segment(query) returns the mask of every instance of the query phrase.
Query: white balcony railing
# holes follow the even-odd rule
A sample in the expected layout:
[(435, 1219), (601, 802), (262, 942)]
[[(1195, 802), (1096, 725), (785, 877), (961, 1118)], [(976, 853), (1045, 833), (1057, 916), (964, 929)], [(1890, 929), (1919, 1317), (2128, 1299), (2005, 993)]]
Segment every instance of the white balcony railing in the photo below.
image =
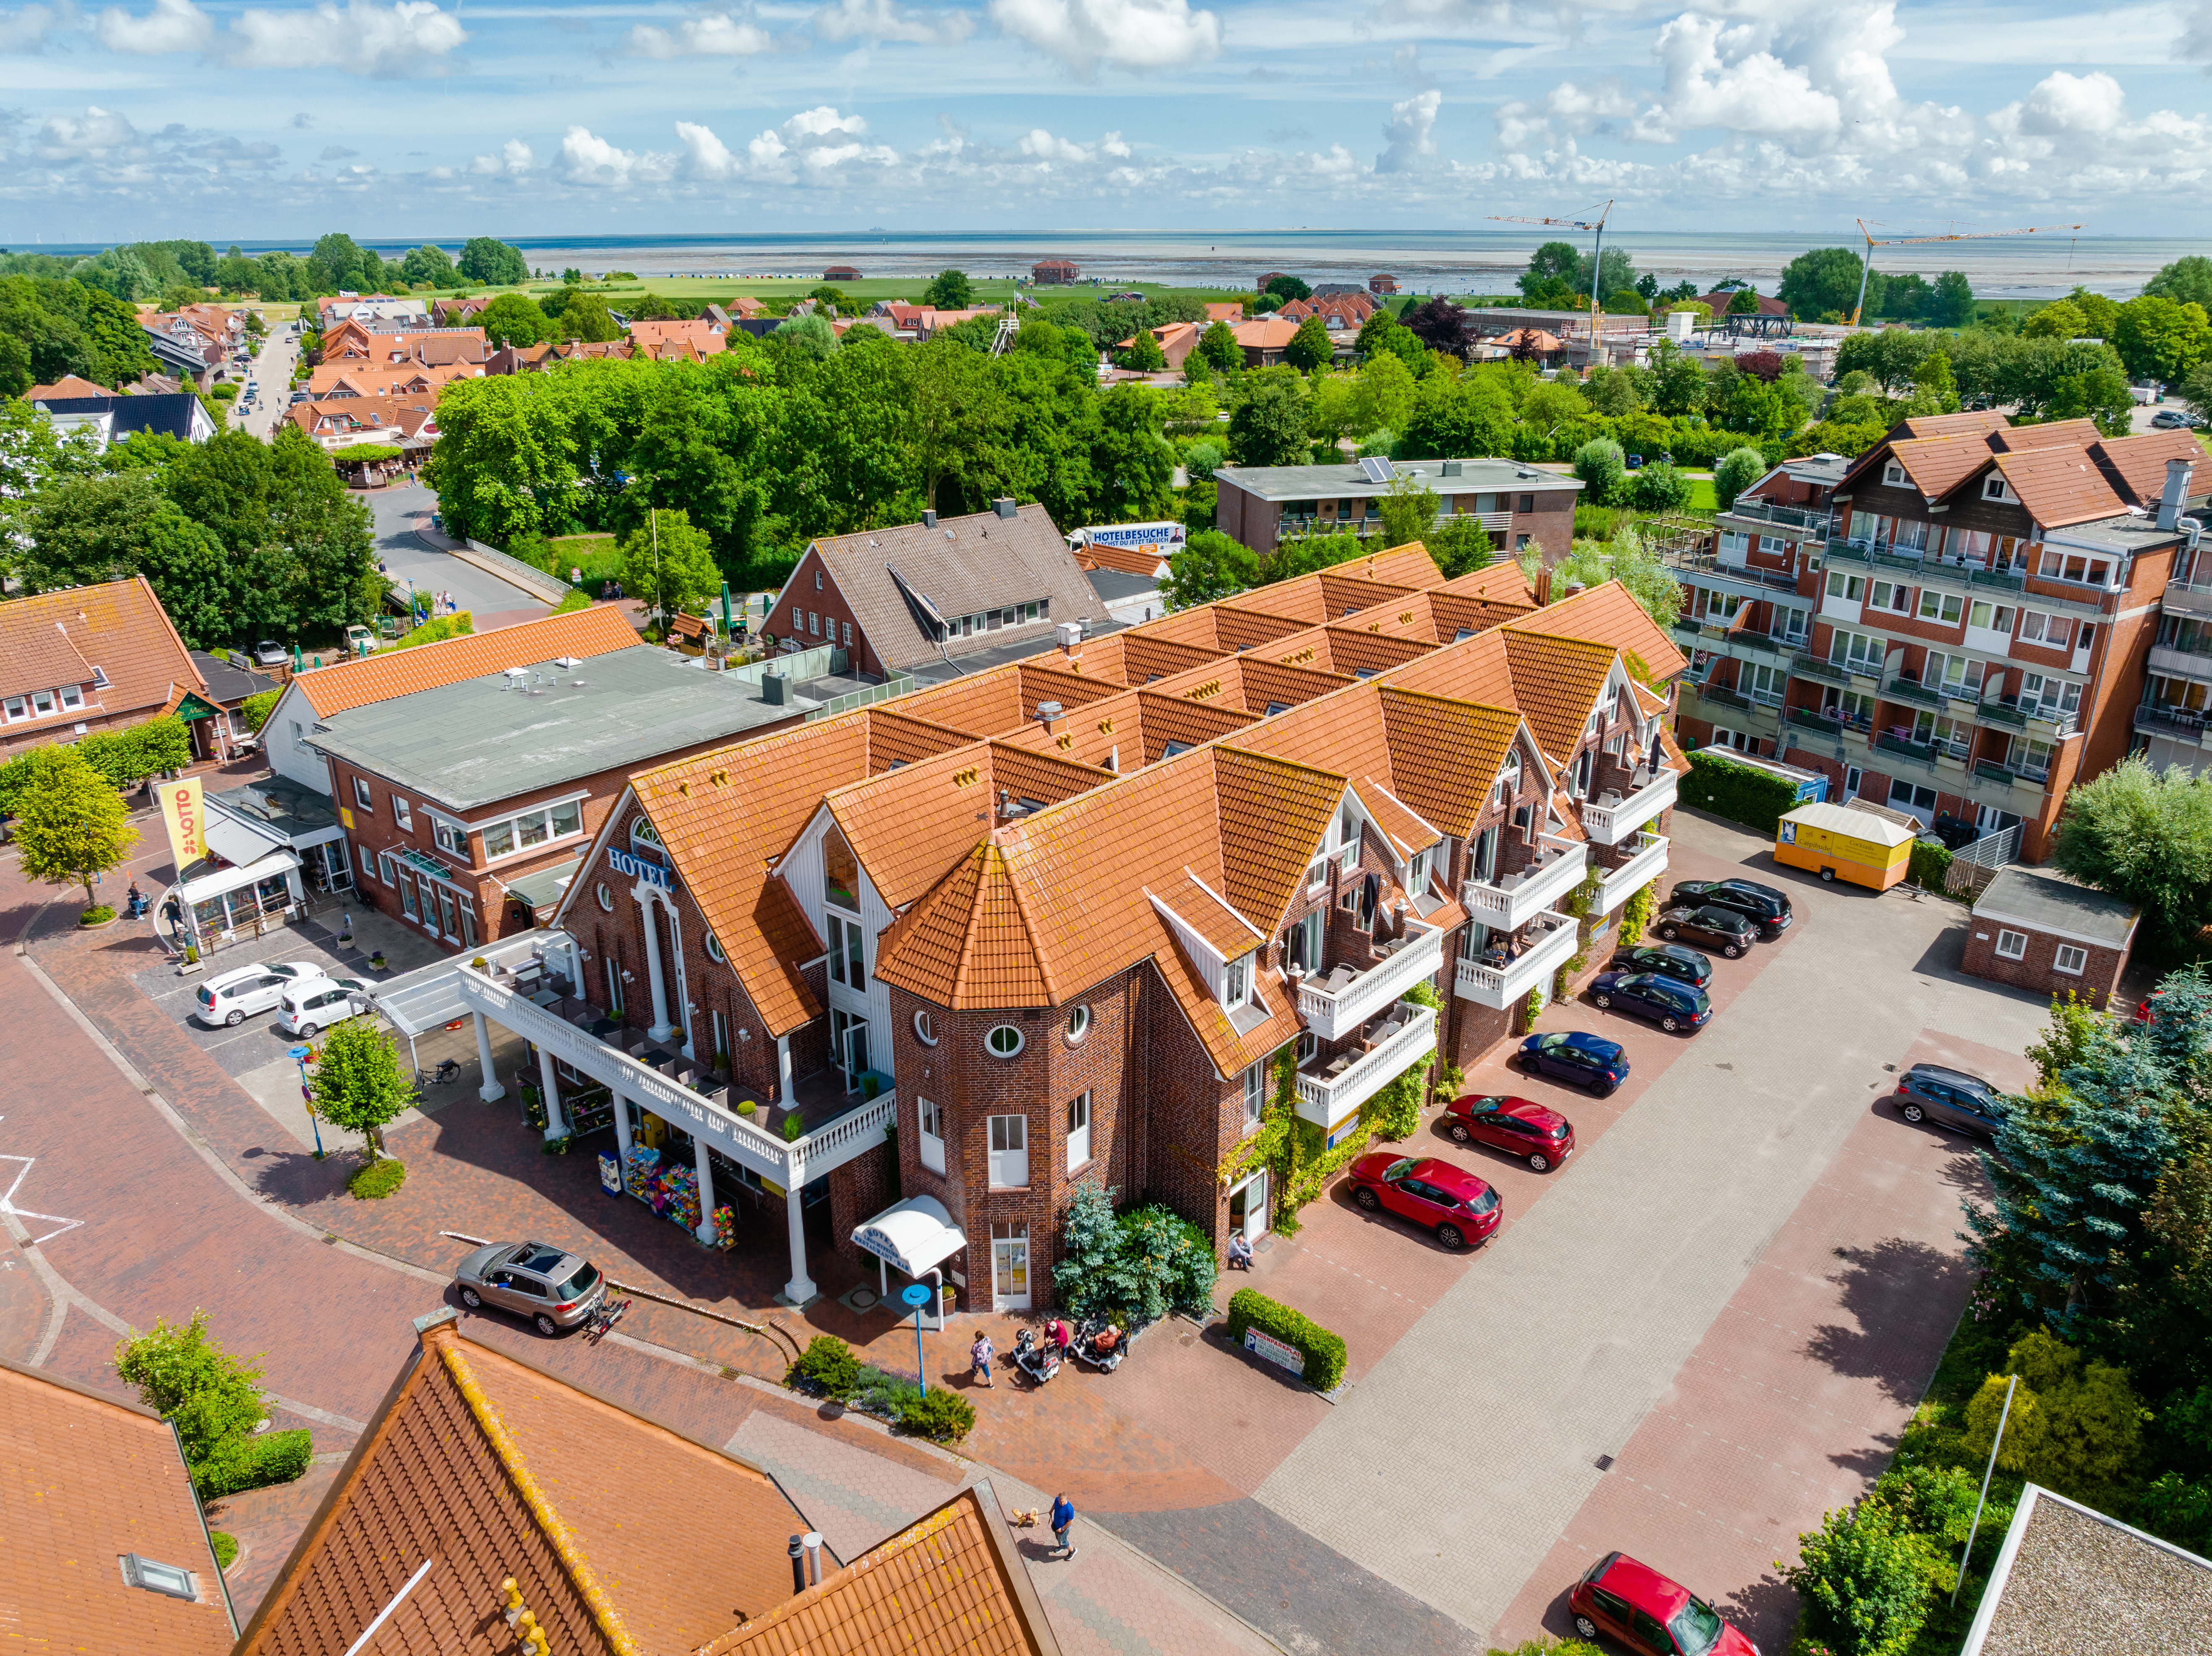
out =
[(1643, 886), (1648, 884), (1668, 867), (1669, 839), (1647, 829), (1638, 834), (1630, 859), (1620, 867), (1603, 872), (1598, 912), (1610, 914)]
[(1679, 778), (1672, 770), (1662, 769), (1643, 786), (1624, 798), (1607, 794), (1580, 805), (1583, 824), (1591, 840), (1606, 846), (1616, 845), (1675, 803)]
[(1533, 924), (1543, 930), (1535, 943), (1518, 957), (1498, 965), (1486, 964), (1479, 958), (1461, 957), (1455, 963), (1455, 992), (1480, 1004), (1503, 1010), (1540, 983), (1548, 983), (1559, 967), (1574, 954), (1577, 942), (1577, 925), (1571, 919), (1557, 913), (1538, 915)]
[(1558, 899), (1583, 882), (1589, 856), (1585, 843), (1543, 834), (1538, 840), (1545, 861), (1495, 882), (1471, 879), (1462, 883), (1462, 901), (1470, 917), (1496, 930), (1516, 931), (1534, 915), (1551, 908)]
[(1432, 979), (1443, 967), (1443, 931), (1410, 918), (1405, 922), (1407, 936), (1385, 959), (1357, 974), (1343, 973), (1306, 978), (1297, 990), (1299, 1011), (1309, 1029), (1321, 1040), (1332, 1042), (1346, 1039), (1364, 1022), (1422, 980)]
[(1377, 1091), (1435, 1050), (1437, 1040), (1436, 1010), (1402, 1001), (1394, 1009), (1393, 1022), (1364, 1052), (1355, 1050), (1322, 1064), (1318, 1059), (1296, 1075), (1299, 1116), (1326, 1130), (1335, 1128)]

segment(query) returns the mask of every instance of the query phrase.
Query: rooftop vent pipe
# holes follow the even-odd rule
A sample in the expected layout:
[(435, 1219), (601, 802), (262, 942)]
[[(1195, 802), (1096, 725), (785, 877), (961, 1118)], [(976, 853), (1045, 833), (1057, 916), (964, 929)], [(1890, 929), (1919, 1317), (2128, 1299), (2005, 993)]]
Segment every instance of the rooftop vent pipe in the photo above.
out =
[(925, 509), (921, 515), (921, 523), (924, 527), (934, 529), (938, 523), (938, 515), (934, 509)]
[(1048, 727), (1062, 716), (1063, 709), (1061, 703), (1053, 701), (1042, 701), (1037, 704), (1036, 713), (1036, 719)]
[(1002, 497), (993, 501), (993, 507), (999, 518), (1010, 519), (1016, 517), (1018, 511), (1017, 501), (1012, 497)]
[(2166, 463), (2166, 481), (2160, 501), (2156, 523), (2160, 531), (2174, 531), (2179, 525), (2182, 511), (2185, 506), (2193, 472), (2192, 463), (2175, 457)]

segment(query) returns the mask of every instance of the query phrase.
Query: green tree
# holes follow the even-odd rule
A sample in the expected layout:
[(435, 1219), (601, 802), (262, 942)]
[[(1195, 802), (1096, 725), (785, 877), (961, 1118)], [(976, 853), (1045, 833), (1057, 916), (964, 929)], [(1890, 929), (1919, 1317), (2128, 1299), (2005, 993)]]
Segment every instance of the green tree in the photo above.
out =
[(1143, 373), (1163, 372), (1168, 365), (1158, 338), (1150, 329), (1139, 329), (1120, 354), (1119, 363), (1123, 368)]
[(1651, 389), (1647, 400), (1659, 413), (1676, 417), (1696, 411), (1704, 392), (1704, 376), (1697, 360), (1667, 339), (1654, 343), (1650, 356)]
[[(1839, 247), (1813, 250), (1796, 257), (1784, 269), (1776, 294), (1799, 317), (1813, 317), (1832, 311), (1848, 318), (1856, 301), (1865, 264), (1859, 251)], [(1883, 279), (1878, 272), (1865, 274), (1867, 313), (1881, 314)]]
[(1728, 304), (1727, 313), (1730, 315), (1743, 314), (1756, 314), (1759, 309), (1758, 296), (1754, 288), (1747, 287), (1737, 289)]
[(2174, 767), (2160, 772), (2141, 756), (2134, 756), (2068, 792), (2054, 844), (2053, 858), (2059, 870), (2142, 907), (2149, 930), (2170, 958), (2185, 958), (2203, 926), (2212, 920), (2212, 778)]
[(1627, 490), (1629, 503), (1642, 511), (1659, 513), (1675, 512), (1687, 508), (1692, 490), (1690, 480), (1680, 474), (1670, 462), (1662, 459), (1645, 465), (1630, 477)]
[(100, 476), (57, 479), (27, 500), (18, 521), (28, 541), (17, 571), (28, 591), (42, 591), (146, 574), (179, 632), (193, 647), (208, 648), (231, 642), (237, 600), (231, 556), (216, 534), (191, 519), (164, 494), (158, 474), (136, 470)]
[(623, 546), (624, 589), (666, 619), (682, 612), (699, 613), (720, 592), (720, 577), (708, 536), (692, 525), (685, 511), (656, 509), (649, 513), (647, 523), (633, 531)]
[(1325, 324), (1318, 313), (1308, 315), (1301, 321), (1291, 342), (1284, 349), (1284, 361), (1302, 372), (1310, 373), (1330, 362), (1334, 355), (1334, 344)]
[(1267, 285), (1263, 291), (1285, 303), (1309, 299), (1311, 295), (1311, 288), (1299, 277), (1288, 275), (1276, 275)]
[(1231, 415), (1229, 428), (1230, 450), (1239, 465), (1271, 466), (1297, 464), (1308, 453), (1305, 401), (1295, 384), (1279, 377), (1255, 379)]
[(1779, 1567), (1784, 1580), (1796, 1591), (1803, 1611), (1804, 1631), (1840, 1656), (1903, 1656), (1924, 1620), (1929, 1608), (1926, 1551), (1884, 1503), (1871, 1495), (1853, 1508), (1829, 1511), (1818, 1531), (1801, 1533), (1798, 1561)]
[[(1476, 371), (1462, 377), (1437, 372), (1419, 381), (1413, 412), (1405, 423), (1401, 451), (1406, 458), (1475, 457), (1512, 453), (1517, 415), (1507, 379), (1502, 374)], [(1568, 399), (1579, 403), (1577, 393), (1558, 387)]]
[(370, 1162), (388, 1153), (382, 1136), (385, 1126), (414, 1104), (413, 1087), (401, 1067), (397, 1040), (386, 1035), (371, 1018), (341, 1022), (325, 1032), (319, 1045), (309, 1085), (317, 1114), (340, 1130), (362, 1134)]
[(772, 337), (788, 343), (800, 354), (815, 361), (824, 360), (839, 348), (837, 337), (830, 321), (819, 314), (811, 314), (787, 318), (775, 330)]
[(1261, 584), (1261, 562), (1258, 555), (1218, 530), (1205, 529), (1189, 534), (1184, 549), (1170, 557), (1170, 574), (1161, 582), (1161, 596), (1171, 612), (1229, 597)]
[(543, 343), (555, 337), (554, 325), (535, 301), (524, 294), (503, 294), (493, 299), (474, 318), (475, 325), (483, 329), (488, 341), (497, 346), (510, 345), (526, 346)]
[(2022, 322), (2020, 331), (2021, 337), (2065, 340), (2089, 335), (2090, 326), (2079, 307), (2063, 298), (2045, 305), (2031, 314)]
[(1495, 547), (1487, 531), (1476, 520), (1459, 515), (1429, 531), (1424, 544), (1447, 580), (1487, 567), (1494, 561)]
[(1243, 349), (1229, 324), (1218, 320), (1210, 324), (1200, 336), (1196, 349), (1217, 372), (1232, 372), (1242, 367), (1244, 361)]
[(156, 775), (185, 769), (192, 761), (191, 734), (184, 720), (173, 714), (145, 720), (132, 726), (92, 732), (75, 744), (76, 751), (115, 789), (125, 790)]
[(52, 885), (82, 884), (88, 910), (94, 906), (94, 877), (121, 864), (140, 838), (115, 787), (72, 749), (46, 749), (17, 798), (12, 836), (19, 849), (19, 863), (23, 873)]
[(2138, 382), (2179, 383), (2212, 353), (2212, 325), (2203, 306), (2146, 294), (2119, 306), (2112, 340), (2131, 379)]
[(521, 251), (489, 236), (471, 237), (464, 246), (458, 264), (459, 274), (471, 282), (489, 287), (516, 287), (529, 280), (529, 269)]
[(1431, 531), (1443, 503), (1439, 495), (1406, 471), (1395, 474), (1387, 493), (1376, 502), (1383, 525), (1383, 543), (1386, 547), (1395, 547), (1422, 540)]
[[(558, 316), (558, 330), (562, 338), (592, 343), (608, 343), (623, 337), (623, 329), (614, 318), (604, 298), (596, 294), (579, 293), (569, 297)], [(809, 318), (826, 331), (828, 325), (818, 318)]]
[(1376, 431), (1401, 431), (1413, 413), (1419, 387), (1415, 377), (1401, 356), (1386, 349), (1369, 357), (1356, 375), (1348, 411), (1352, 434), (1363, 436)]
[(1553, 289), (1560, 287), (1587, 294), (1583, 273), (1584, 259), (1581, 251), (1570, 242), (1557, 240), (1542, 243), (1535, 249), (1525, 270), (1516, 280), (1522, 297), (1533, 303), (1547, 298)]
[(115, 1349), (114, 1367), (119, 1378), (137, 1387), (144, 1405), (175, 1423), (188, 1465), (197, 1466), (207, 1461), (228, 1439), (252, 1431), (267, 1414), (258, 1383), (264, 1376), (257, 1359), (240, 1359), (222, 1350), (207, 1334), (207, 1313), (197, 1309), (186, 1325), (174, 1325), (160, 1318), (152, 1330), (127, 1336)]
[(1729, 451), (1716, 464), (1713, 476), (1717, 509), (1728, 511), (1741, 494), (1770, 469), (1762, 451), (1747, 446), (1741, 446)]
[[(1989, 1376), (1966, 1407), (1966, 1449), (1978, 1460), (1988, 1456), (2002, 1417), (2005, 1425), (1996, 1459), (2002, 1468), (2075, 1499), (2098, 1504), (2107, 1502), (2137, 1458), (2145, 1422), (2150, 1417), (2124, 1368), (2090, 1360), (2045, 1328), (2037, 1328), (2011, 1347), (2004, 1370)], [(2008, 1376), (2017, 1376), (2008, 1416), (2004, 1412)]]
[(2144, 284), (2143, 293), (2185, 304), (2194, 303), (2212, 314), (2212, 258), (2190, 254), (2163, 266)]
[(1077, 1185), (1072, 1192), (1061, 1230), (1061, 1259), (1051, 1267), (1054, 1294), (1060, 1309), (1072, 1318), (1082, 1319), (1106, 1303), (1115, 1261), (1122, 1243), (1122, 1234), (1113, 1209), (1114, 1191), (1088, 1181)]
[(441, 247), (426, 243), (409, 252), (402, 262), (402, 270), (409, 285), (442, 288), (459, 286), (460, 278), (450, 257)]
[(941, 309), (964, 309), (974, 305), (973, 286), (968, 276), (959, 270), (946, 267), (933, 277), (923, 293), (922, 304)]
[(1611, 438), (1595, 438), (1578, 446), (1573, 456), (1574, 475), (1585, 485), (1584, 499), (1593, 505), (1617, 505), (1622, 497), (1626, 476), (1626, 458), (1620, 445)]
[(1622, 288), (1608, 294), (1603, 302), (1603, 310), (1609, 314), (1632, 315), (1648, 315), (1650, 308), (1644, 297), (1632, 288)]
[(1963, 271), (1943, 271), (1936, 282), (1927, 310), (1928, 319), (1938, 327), (1960, 327), (1972, 321), (1976, 304), (1969, 280)]
[(1674, 573), (1632, 525), (1624, 525), (1606, 543), (1589, 539), (1576, 540), (1555, 573), (1592, 587), (1608, 580), (1618, 580), (1662, 629), (1671, 628), (1680, 614), (1682, 589)]
[(1156, 395), (1130, 382), (1112, 386), (1097, 402), (1096, 419), (1097, 434), (1092, 446), (1091, 468), (1098, 484), (1097, 504), (1109, 522), (1164, 518), (1171, 507), (1175, 453), (1164, 435), (1161, 407)]

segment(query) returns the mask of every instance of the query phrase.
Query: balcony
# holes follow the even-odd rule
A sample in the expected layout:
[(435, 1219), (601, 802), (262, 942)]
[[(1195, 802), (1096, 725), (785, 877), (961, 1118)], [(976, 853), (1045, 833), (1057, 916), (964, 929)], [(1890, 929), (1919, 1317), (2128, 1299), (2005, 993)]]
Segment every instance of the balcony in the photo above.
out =
[(2016, 730), (2025, 730), (2028, 721), (2029, 713), (2012, 701), (1984, 701), (1978, 704), (1974, 714), (1979, 723)]
[(1798, 577), (1787, 572), (1761, 569), (1735, 561), (1723, 563), (1713, 551), (1678, 549), (1662, 551), (1662, 561), (1666, 566), (1694, 579), (1699, 584), (1710, 584), (1723, 590), (1747, 589), (1747, 596), (1765, 597), (1776, 591), (1796, 593)]
[(1802, 652), (1793, 657), (1791, 665), (1792, 676), (1808, 677), (1840, 686), (1849, 685), (1850, 676), (1842, 664), (1832, 662), (1808, 652)]
[(1933, 773), (1936, 750), (1934, 744), (1917, 742), (1885, 731), (1875, 737), (1874, 746), (1881, 753), (1913, 762)]
[(1810, 532), (1816, 539), (1826, 537), (1830, 528), (1831, 513), (1827, 507), (1811, 509), (1789, 507), (1758, 500), (1739, 500), (1725, 511), (1717, 513), (1718, 518), (1741, 518), (1759, 525), (1776, 525)]
[(1298, 1115), (1326, 1131), (1335, 1128), (1384, 1086), (1435, 1052), (1437, 1042), (1436, 1010), (1401, 1001), (1362, 1032), (1360, 1045), (1325, 1061), (1316, 1056), (1295, 1077)]
[(1639, 834), (1632, 846), (1632, 856), (1620, 867), (1602, 872), (1601, 894), (1596, 913), (1610, 914), (1638, 890), (1652, 881), (1668, 867), (1669, 840), (1666, 836), (1646, 830)]
[(1584, 881), (1589, 854), (1584, 843), (1544, 834), (1539, 837), (1541, 861), (1494, 882), (1471, 879), (1462, 883), (1462, 901), (1470, 918), (1496, 930), (1516, 931)]
[(2150, 671), (2162, 675), (2212, 682), (2212, 653), (2184, 650), (2167, 646), (2154, 646), (2149, 653), (2148, 664)]
[(1516, 958), (1505, 959), (1495, 952), (1482, 956), (1461, 958), (1455, 962), (1455, 993), (1493, 1010), (1504, 1010), (1540, 984), (1548, 985), (1556, 971), (1575, 953), (1578, 940), (1576, 922), (1565, 915), (1549, 913), (1538, 915), (1531, 923), (1536, 935), (1534, 942)]
[(1675, 803), (1679, 779), (1676, 773), (1662, 768), (1645, 780), (1641, 780), (1626, 798), (1609, 792), (1581, 804), (1580, 810), (1583, 828), (1592, 840), (1601, 845), (1616, 845)]
[(2166, 611), (2212, 616), (2212, 583), (2192, 583), (2177, 580), (2169, 582), (2164, 590), (2162, 607)]
[(2140, 704), (2134, 715), (2133, 727), (2138, 733), (2153, 734), (2186, 743), (2202, 743), (2208, 729), (2207, 716), (2167, 704)]
[(1408, 917), (1403, 936), (1388, 945), (1384, 958), (1358, 973), (1340, 966), (1327, 975), (1305, 978), (1297, 989), (1299, 1011), (1310, 1031), (1329, 1043), (1345, 1040), (1374, 1015), (1400, 998), (1417, 982), (1435, 977), (1443, 966), (1443, 931)]
[(1919, 683), (1917, 680), (1899, 676), (1887, 681), (1880, 693), (1882, 699), (1894, 702), (1904, 702), (1934, 708), (1942, 708), (1945, 698), (1940, 690)]
[(1812, 731), (1831, 735), (1840, 735), (1845, 722), (1841, 715), (1828, 715), (1813, 708), (1800, 707), (1788, 709), (1788, 719), (1792, 725)]

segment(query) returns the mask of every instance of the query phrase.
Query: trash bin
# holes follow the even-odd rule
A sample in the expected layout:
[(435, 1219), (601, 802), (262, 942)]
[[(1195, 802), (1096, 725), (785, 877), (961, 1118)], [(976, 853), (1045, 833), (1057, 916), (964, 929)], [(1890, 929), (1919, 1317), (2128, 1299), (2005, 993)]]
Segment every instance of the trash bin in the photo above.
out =
[(603, 1151), (598, 1154), (599, 1174), (603, 1191), (611, 1195), (621, 1196), (623, 1190), (622, 1170), (617, 1158), (611, 1153)]

